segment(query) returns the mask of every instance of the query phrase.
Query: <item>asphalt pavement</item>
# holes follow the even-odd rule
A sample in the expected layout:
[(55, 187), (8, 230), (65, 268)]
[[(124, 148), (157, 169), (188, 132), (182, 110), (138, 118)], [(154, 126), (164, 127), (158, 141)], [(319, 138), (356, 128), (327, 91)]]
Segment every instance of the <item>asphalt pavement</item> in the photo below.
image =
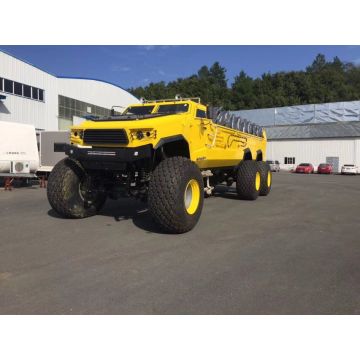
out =
[(35, 186), (15, 189), (11, 192), (0, 189), (0, 314), (360, 314), (360, 176), (320, 175), (304, 175), (281, 173), (275, 175), (271, 194), (254, 201), (237, 200), (234, 188), (218, 187), (216, 195), (205, 200), (202, 217), (193, 231), (180, 235), (163, 234), (154, 224), (143, 203), (130, 199), (118, 201), (109, 200), (98, 216), (80, 220), (60, 219), (47, 202), (46, 191)]

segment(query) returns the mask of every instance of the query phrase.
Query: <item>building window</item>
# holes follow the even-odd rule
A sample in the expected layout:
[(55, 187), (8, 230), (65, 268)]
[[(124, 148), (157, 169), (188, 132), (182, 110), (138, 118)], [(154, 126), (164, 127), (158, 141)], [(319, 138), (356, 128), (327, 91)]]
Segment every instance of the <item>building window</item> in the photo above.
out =
[(13, 81), (6, 79), (4, 79), (4, 88), (5, 92), (12, 93), (13, 93)]
[(39, 96), (38, 95), (38, 89), (34, 87), (32, 87), (32, 99), (38, 100)]
[(35, 100), (39, 100), (43, 102), (44, 102), (44, 90), (17, 82), (8, 79), (2, 78), (0, 76), (0, 91), (2, 91)]
[(89, 115), (101, 117), (109, 117), (111, 114), (111, 110), (75, 99), (74, 99), (60, 95), (58, 97), (58, 111), (59, 117), (63, 119), (72, 120), (73, 116), (82, 117)]
[(23, 95), (23, 85), (21, 83), (15, 82), (14, 83), (14, 94), (21, 96)]
[(285, 157), (284, 160), (284, 164), (288, 164), (292, 165), (295, 164), (295, 157)]
[(24, 85), (23, 88), (23, 96), (29, 98), (31, 98), (31, 87), (28, 85)]

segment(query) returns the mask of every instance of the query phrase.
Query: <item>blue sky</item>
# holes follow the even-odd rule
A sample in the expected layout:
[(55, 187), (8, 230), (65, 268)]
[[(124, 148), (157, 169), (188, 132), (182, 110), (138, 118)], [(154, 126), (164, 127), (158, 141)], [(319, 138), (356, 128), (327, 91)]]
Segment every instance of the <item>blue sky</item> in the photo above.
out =
[(318, 53), (324, 53), (329, 60), (338, 55), (341, 60), (354, 62), (360, 65), (360, 46), (172, 46), (166, 45), (152, 46), (15, 46), (0, 46), (0, 49), (29, 62), (38, 67), (56, 75), (65, 76), (73, 76), (97, 78), (115, 83), (125, 88), (147, 85), (151, 82), (163, 81), (167, 82), (196, 73), (202, 65), (210, 65), (218, 60), (227, 70), (227, 76), (230, 84), (234, 77), (242, 70), (251, 76), (257, 77), (266, 72), (297, 70), (305, 69), (312, 61)]

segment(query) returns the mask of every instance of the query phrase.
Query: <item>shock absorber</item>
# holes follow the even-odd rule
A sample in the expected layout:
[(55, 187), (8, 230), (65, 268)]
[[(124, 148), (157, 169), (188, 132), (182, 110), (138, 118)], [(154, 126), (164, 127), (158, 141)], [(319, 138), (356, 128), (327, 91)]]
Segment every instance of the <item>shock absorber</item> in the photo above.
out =
[(206, 181), (206, 186), (204, 188), (205, 194), (208, 196), (212, 195), (212, 191), (214, 190), (214, 187), (210, 185), (210, 177), (213, 176), (213, 172), (212, 174), (211, 170), (205, 170), (201, 172), (204, 179), (205, 177)]

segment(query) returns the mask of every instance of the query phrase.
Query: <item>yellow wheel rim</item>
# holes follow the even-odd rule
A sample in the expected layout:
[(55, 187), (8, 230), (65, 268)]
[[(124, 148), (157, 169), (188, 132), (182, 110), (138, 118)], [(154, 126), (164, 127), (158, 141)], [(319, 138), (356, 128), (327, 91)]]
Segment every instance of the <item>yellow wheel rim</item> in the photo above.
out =
[(272, 178), (271, 177), (271, 173), (272, 172), (268, 171), (267, 180), (267, 186), (270, 187), (271, 185)]
[(260, 173), (258, 172), (256, 172), (255, 183), (255, 187), (257, 192), (260, 188)]
[(200, 187), (198, 183), (195, 179), (191, 179), (188, 183), (185, 190), (184, 195), (184, 202), (187, 213), (191, 215), (195, 213), (198, 207), (200, 200)]

